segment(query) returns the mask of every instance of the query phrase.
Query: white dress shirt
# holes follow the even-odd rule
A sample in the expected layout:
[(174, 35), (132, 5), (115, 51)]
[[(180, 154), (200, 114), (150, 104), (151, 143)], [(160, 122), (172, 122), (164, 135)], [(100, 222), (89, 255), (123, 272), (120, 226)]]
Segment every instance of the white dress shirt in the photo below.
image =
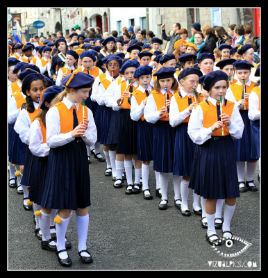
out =
[[(56, 85), (60, 86), (61, 84), (62, 78), (63, 80), (63, 74), (62, 69), (61, 67), (58, 71), (57, 77), (56, 80)], [(75, 70), (75, 67), (73, 66), (70, 67), (67, 63), (64, 67), (70, 70)]]
[[(152, 94), (151, 93), (147, 99), (147, 102), (144, 111), (144, 117), (147, 122), (154, 124), (163, 116), (160, 115), (160, 111), (157, 110), (157, 107)], [(163, 95), (165, 94), (165, 90), (164, 89), (160, 89), (162, 90), (160, 91)], [(170, 89), (169, 91), (170, 91), (173, 95), (174, 91)]]
[(41, 59), (37, 59), (36, 64), (36, 66), (40, 69), (40, 73), (43, 74), (47, 71), (50, 78), (51, 76), (50, 70), (51, 68), (51, 59), (48, 59), (45, 57), (42, 58), (46, 61), (48, 61), (44, 67), (43, 67)]
[[(130, 116), (133, 121), (139, 121), (142, 116), (143, 116), (144, 112), (145, 105), (143, 100), (139, 106), (135, 97), (131, 97), (131, 103)], [(139, 85), (140, 86), (136, 89), (144, 93), (146, 89)], [(148, 92), (151, 92), (152, 89), (151, 86), (148, 86)]]
[[(209, 139), (211, 138), (212, 131), (211, 127), (207, 128), (203, 127), (203, 113), (202, 109), (200, 105), (199, 105), (195, 108), (194, 108), (191, 114), (188, 124), (188, 128), (187, 132), (191, 139), (195, 144), (201, 145)], [(239, 140), (242, 136), (244, 128), (244, 124), (242, 118), (238, 109), (234, 104), (234, 108), (232, 114), (230, 118), (231, 123), (228, 127), (230, 135), (234, 138)], [(212, 104), (212, 105), (216, 106), (216, 100), (210, 97), (208, 97), (208, 102), (209, 100)], [(216, 107), (215, 110), (216, 112)]]
[(248, 110), (248, 115), (249, 119), (253, 121), (255, 120), (259, 120), (260, 118), (259, 102), (259, 98), (257, 94), (253, 91), (252, 91), (249, 96), (249, 98), (248, 105), (249, 103)]
[[(20, 110), (20, 111), (14, 126), (14, 130), (18, 133), (20, 138), (22, 142), (28, 145), (29, 145), (29, 139), (31, 122), (30, 118), (26, 109), (25, 109)], [(39, 105), (39, 103), (33, 102), (35, 110), (36, 109), (38, 109)]]
[[(15, 98), (12, 95), (10, 99), (9, 98), (8, 107), (8, 123), (11, 124), (15, 122), (21, 110), (21, 108), (17, 108), (17, 106)], [(24, 98), (25, 98), (24, 94), (22, 94)]]
[(49, 147), (47, 143), (43, 143), (43, 138), (39, 121), (35, 119), (32, 123), (30, 127), (29, 146), (29, 148), (33, 155), (34, 155), (38, 157), (43, 157), (48, 156), (50, 148)]
[[(184, 119), (191, 115), (191, 111), (190, 113), (189, 108), (188, 106), (184, 111), (179, 111), (179, 109), (177, 103), (177, 102), (174, 96), (172, 96), (170, 106), (169, 118), (169, 122), (172, 127), (175, 127), (183, 122)], [(183, 98), (186, 96), (194, 96), (194, 94), (185, 92), (181, 86), (180, 92)]]
[[(72, 131), (65, 133), (60, 133), (60, 118), (58, 109), (55, 106), (49, 109), (46, 115), (46, 134), (48, 146), (51, 148), (62, 146), (71, 142), (76, 139), (71, 135)], [(84, 136), (81, 137), (87, 145), (92, 145), (96, 143), (97, 137), (97, 133), (96, 126), (94, 120), (93, 115), (90, 109), (86, 107), (87, 108), (88, 116), (89, 123)], [(78, 108), (78, 104), (72, 102), (65, 97), (64, 97), (62, 101), (70, 110), (74, 105)]]

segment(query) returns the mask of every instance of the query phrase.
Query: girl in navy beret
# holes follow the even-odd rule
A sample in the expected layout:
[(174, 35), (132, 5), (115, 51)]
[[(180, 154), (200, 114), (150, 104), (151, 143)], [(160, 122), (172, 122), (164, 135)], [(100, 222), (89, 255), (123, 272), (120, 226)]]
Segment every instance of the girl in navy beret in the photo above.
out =
[(138, 55), (141, 66), (144, 65), (148, 66), (149, 64), (150, 66), (151, 59), (153, 55), (151, 52), (147, 51), (141, 51)]
[[(112, 85), (107, 93), (107, 105), (113, 109), (115, 118), (111, 120), (110, 130), (108, 137), (112, 134), (117, 135), (117, 142), (116, 157), (115, 161), (116, 165), (116, 180), (113, 187), (118, 188), (122, 187), (122, 182), (123, 168), (126, 172), (127, 186), (125, 194), (140, 193), (141, 162), (137, 160), (137, 123), (130, 118), (130, 107), (131, 109), (130, 101), (132, 94), (138, 86), (138, 84), (134, 77), (134, 72), (139, 66), (139, 62), (135, 59), (126, 61), (120, 68), (120, 72), (123, 76), (120, 80)], [(132, 159), (135, 159), (135, 180), (133, 185), (132, 170)], [(118, 119), (116, 123), (116, 119)]]
[(76, 210), (76, 219), (78, 235), (78, 253), (83, 263), (92, 263), (92, 256), (88, 251), (86, 245), (89, 221), (88, 207), (91, 203), (90, 198), (90, 181), (87, 155), (86, 144), (90, 145), (96, 143), (96, 128), (92, 113), (87, 107), (80, 103), (87, 98), (94, 79), (90, 75), (76, 71), (66, 76), (62, 81), (62, 85), (66, 88), (57, 97), (56, 104), (50, 108), (46, 115), (46, 137), (47, 143), (50, 149), (48, 157), (47, 168), (41, 202), (42, 208), (51, 209), (58, 209), (58, 214), (55, 218), (57, 243), (57, 255), (59, 263), (64, 266), (71, 266), (72, 262), (66, 250), (65, 236), (71, 216), (71, 211)]
[(228, 239), (232, 238), (230, 224), (235, 209), (236, 199), (239, 195), (238, 181), (236, 168), (235, 147), (233, 138), (237, 139), (241, 138), (244, 128), (244, 124), (237, 107), (233, 102), (225, 98), (228, 86), (228, 77), (223, 71), (213, 71), (205, 76), (203, 83), (203, 88), (209, 92), (209, 98), (202, 102), (192, 111), (188, 126), (188, 133), (192, 141), (197, 144), (194, 158), (189, 187), (193, 189), (195, 193), (203, 197), (207, 201), (205, 202), (207, 223), (208, 227), (206, 235), (207, 241), (212, 245), (220, 245), (222, 241), (215, 231), (215, 215), (217, 199), (225, 199), (224, 216), (224, 221), (222, 225), (223, 238)]
[[(167, 67), (163, 67), (154, 74), (157, 78), (155, 81), (154, 89), (149, 96), (144, 111), (144, 116), (146, 121), (153, 124), (153, 150), (154, 170), (159, 172), (160, 189), (161, 193), (161, 200), (158, 207), (163, 210), (168, 208), (168, 173), (173, 173), (174, 140), (175, 136), (174, 128), (171, 127), (169, 123), (169, 110), (170, 100), (173, 94), (177, 92), (178, 88), (178, 83), (174, 76), (175, 68)], [(173, 176), (174, 192), (174, 200), (180, 199), (180, 180), (178, 176)]]
[(40, 71), (40, 73), (45, 75), (49, 77), (53, 77), (51, 75), (50, 68), (51, 70), (51, 55), (52, 48), (50, 47), (44, 47), (42, 51), (42, 58), (36, 61), (36, 66), (39, 67)]
[(103, 41), (102, 45), (103, 43), (104, 48), (100, 50), (100, 54), (102, 54), (104, 58), (105, 57), (112, 54), (116, 53), (116, 47), (115, 38), (111, 36), (107, 38)]
[(138, 59), (139, 56), (138, 56), (140, 52), (142, 49), (143, 48), (136, 43), (131, 45), (127, 48), (128, 55), (126, 55), (126, 58), (137, 59)]
[(210, 53), (203, 53), (201, 54), (200, 54), (197, 60), (198, 64), (198, 66), (200, 69), (203, 75), (205, 75), (213, 71), (214, 64), (215, 60), (214, 55)]
[[(253, 148), (253, 143), (251, 139), (250, 130), (250, 121), (248, 115), (248, 100), (249, 96), (256, 83), (250, 80), (251, 69), (253, 65), (247, 61), (243, 60), (239, 60), (233, 63), (235, 70), (235, 74), (238, 81), (234, 84), (230, 85), (227, 92), (228, 99), (232, 100), (238, 107), (243, 120), (245, 126), (243, 135), (241, 139), (235, 140), (238, 179), (239, 183), (240, 192), (245, 192), (255, 187), (254, 182), (254, 177), (257, 165), (257, 161), (259, 157), (250, 150)], [(246, 178), (245, 180), (244, 176), (244, 172), (247, 165)]]
[(22, 50), (23, 44), (19, 43), (16, 43), (16, 44), (12, 46), (12, 50), (13, 52), (10, 56), (10, 57), (14, 57), (19, 60), (20, 60), (20, 59), (22, 55)]
[(160, 39), (156, 37), (153, 37), (151, 41), (151, 43), (152, 49), (150, 50), (149, 51), (154, 54), (155, 51), (161, 51), (162, 53), (162, 49), (160, 49), (161, 44), (162, 46), (163, 41)]
[[(180, 186), (182, 199), (175, 199), (175, 205), (181, 212), (183, 216), (190, 216), (191, 214), (188, 205), (188, 200), (189, 190), (188, 186), (192, 169), (192, 163), (195, 149), (195, 145), (191, 140), (187, 133), (188, 123), (191, 114), (194, 107), (203, 100), (202, 94), (195, 92), (199, 83), (199, 77), (203, 75), (200, 70), (193, 68), (187, 68), (181, 72), (178, 78), (181, 86), (179, 91), (173, 94), (170, 105), (170, 113), (169, 122), (171, 127), (175, 128), (174, 156), (173, 173), (181, 179)], [(193, 210), (195, 214), (201, 215), (201, 209), (199, 203), (199, 195), (194, 194)]]

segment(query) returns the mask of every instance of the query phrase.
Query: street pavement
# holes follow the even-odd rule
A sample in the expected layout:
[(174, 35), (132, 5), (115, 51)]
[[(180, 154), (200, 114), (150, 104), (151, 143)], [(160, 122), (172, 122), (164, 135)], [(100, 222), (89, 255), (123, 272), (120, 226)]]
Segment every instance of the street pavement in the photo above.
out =
[[(66, 235), (72, 243), (72, 249), (68, 252), (73, 262), (72, 268), (64, 268), (59, 264), (55, 253), (41, 249), (39, 240), (34, 235), (33, 212), (23, 210), (23, 195), (18, 195), (15, 190), (8, 187), (7, 204), (7, 270), (102, 270), (106, 271), (123, 270), (243, 270), (261, 270), (260, 251), (260, 192), (243, 192), (238, 200), (231, 227), (233, 234), (240, 238), (235, 240), (232, 247), (221, 246), (214, 250), (205, 239), (206, 230), (201, 227), (200, 217), (193, 214), (189, 217), (183, 217), (173, 203), (173, 185), (170, 173), (169, 182), (169, 208), (163, 211), (158, 209), (159, 198), (155, 197), (154, 171), (150, 165), (150, 181), (151, 191), (154, 196), (154, 200), (144, 200), (142, 193), (135, 195), (125, 195), (125, 187), (118, 189), (113, 188), (111, 177), (104, 177), (106, 163), (99, 162), (91, 157), (90, 171), (91, 183), (91, 205), (89, 209), (90, 220), (87, 244), (93, 258), (93, 263), (88, 265), (81, 263), (77, 252), (77, 236), (75, 214), (74, 211)], [(189, 192), (189, 207), (192, 211), (192, 191)], [(259, 189), (259, 183), (257, 179), (258, 168), (255, 181)], [(228, 255), (236, 257), (223, 257)], [(216, 231), (221, 235), (221, 230)], [(247, 245), (241, 241), (246, 241)]]

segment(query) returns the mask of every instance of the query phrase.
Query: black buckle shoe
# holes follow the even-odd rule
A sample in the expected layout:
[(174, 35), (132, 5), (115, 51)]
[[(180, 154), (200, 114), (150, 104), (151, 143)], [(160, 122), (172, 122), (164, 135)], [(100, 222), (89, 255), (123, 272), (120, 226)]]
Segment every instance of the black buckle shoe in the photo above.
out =
[[(9, 187), (12, 188), (16, 188), (17, 187), (17, 183), (16, 178), (13, 178), (9, 179)], [(10, 182), (13, 180), (15, 180), (15, 182), (13, 183)]]
[(139, 194), (141, 192), (140, 188), (140, 184), (134, 184), (134, 187), (133, 185), (132, 190), (133, 194)]
[(100, 153), (95, 153), (97, 154), (93, 153), (95, 158), (100, 162), (105, 162), (105, 160)]
[(186, 217), (191, 216), (191, 214), (190, 210), (186, 209), (187, 210), (182, 210), (182, 209), (180, 206), (180, 211), (183, 216), (188, 216)]
[(156, 197), (157, 197), (161, 198), (162, 196), (161, 192), (160, 194), (160, 189), (156, 189)]
[(125, 192), (125, 194), (129, 195), (133, 193), (133, 186), (134, 185), (131, 184), (127, 185)]
[(72, 261), (69, 256), (68, 253), (67, 253), (68, 257), (66, 259), (62, 259), (59, 257), (59, 253), (64, 252), (66, 252), (68, 251), (65, 249), (61, 250), (56, 252), (58, 259), (59, 263), (63, 266), (66, 267), (70, 267), (72, 265)]
[[(166, 210), (168, 207), (168, 200), (161, 200), (159, 203), (158, 208), (161, 210)], [(162, 204), (161, 203), (162, 201), (166, 201), (166, 203)]]
[(194, 214), (200, 216), (202, 215), (202, 209), (198, 210), (195, 210), (193, 209)]
[(116, 180), (113, 185), (115, 189), (116, 188), (122, 188), (123, 184), (122, 179), (116, 179)]
[[(33, 210), (32, 205), (28, 205), (28, 204), (25, 205), (23, 201), (23, 206), (26, 211), (29, 211)], [(22, 199), (25, 200), (27, 200), (25, 199), (29, 200), (29, 197)]]
[[(258, 191), (258, 189), (256, 185), (254, 183), (253, 179), (252, 181), (246, 181), (246, 186), (249, 191), (253, 191), (254, 192)], [(249, 183), (253, 183), (254, 185), (255, 186), (249, 186)]]
[(247, 187), (246, 187), (244, 182), (239, 182), (239, 185), (242, 184), (243, 184), (245, 185), (241, 187), (239, 186), (239, 192), (242, 193), (247, 192), (248, 188), (247, 190)]
[(56, 245), (50, 245), (50, 242), (54, 241), (51, 239), (46, 241), (41, 241), (41, 248), (45, 250), (52, 251), (56, 251), (57, 249), (56, 250)]
[[(143, 191), (143, 198), (146, 200), (152, 200), (153, 198), (153, 196), (151, 194), (149, 189), (147, 189)], [(145, 195), (145, 191), (148, 191), (149, 193), (149, 195)]]
[[(214, 223), (215, 229), (221, 229), (222, 227), (223, 222), (223, 218), (215, 218)], [(221, 223), (216, 223), (216, 219), (221, 220)]]
[[(78, 253), (80, 257), (81, 262), (85, 264), (88, 264), (93, 262), (93, 260), (91, 254), (87, 251), (89, 250), (82, 250), (79, 252)], [(87, 252), (85, 253), (89, 254), (89, 258), (88, 256), (82, 256), (81, 253), (83, 252)]]
[(105, 176), (112, 176), (112, 168), (107, 168), (104, 173)]
[(39, 233), (40, 229), (41, 228), (38, 228), (34, 230), (35, 236), (40, 240), (42, 240), (42, 235)]
[(182, 204), (177, 204), (177, 201), (183, 201), (181, 199), (178, 199), (174, 200), (174, 203), (175, 207), (179, 209), (180, 211), (181, 205)]

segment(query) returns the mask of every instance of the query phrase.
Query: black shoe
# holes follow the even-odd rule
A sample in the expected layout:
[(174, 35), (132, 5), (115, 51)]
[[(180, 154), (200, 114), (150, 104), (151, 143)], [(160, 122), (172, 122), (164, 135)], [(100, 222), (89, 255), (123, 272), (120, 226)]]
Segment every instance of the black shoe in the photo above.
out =
[[(16, 188), (17, 187), (17, 183), (16, 178), (13, 178), (9, 179), (9, 187), (12, 188)], [(11, 183), (12, 180), (16, 181), (13, 183)]]
[(202, 214), (202, 209), (198, 210), (197, 211), (193, 209), (194, 214), (201, 216)]
[[(33, 210), (32, 205), (28, 205), (28, 204), (25, 205), (23, 201), (23, 206), (25, 210), (29, 211)], [(22, 200), (24, 200), (28, 199), (29, 201), (29, 198), (25, 198)]]
[(56, 245), (50, 245), (50, 242), (53, 240), (51, 239), (47, 241), (41, 241), (41, 248), (45, 250), (52, 251), (56, 251), (57, 249), (56, 250)]
[(201, 220), (201, 226), (202, 228), (207, 229), (208, 228), (208, 224), (207, 221), (205, 222), (202, 220), (206, 218), (207, 217), (203, 217)]
[(129, 195), (133, 193), (133, 186), (134, 185), (131, 184), (127, 185), (125, 192), (125, 194)]
[(104, 173), (105, 176), (112, 176), (112, 168), (107, 168)]
[[(254, 183), (254, 181), (246, 181), (246, 186), (249, 191), (253, 191), (254, 192), (258, 191), (258, 188), (257, 187)], [(255, 185), (253, 186), (249, 186), (249, 183), (253, 183)]]
[[(86, 250), (82, 250), (79, 252), (78, 253), (80, 257), (81, 262), (85, 264), (88, 264), (93, 262), (93, 260), (91, 254)], [(89, 257), (85, 256), (80, 255), (82, 254), (80, 253), (85, 252), (90, 255)]]
[(182, 209), (180, 206), (180, 211), (183, 216), (191, 216), (191, 214), (190, 210), (182, 210)]
[(35, 236), (40, 240), (42, 240), (42, 235), (39, 233), (40, 229), (41, 228), (38, 228), (34, 230)]
[[(153, 199), (153, 196), (151, 194), (149, 189), (147, 189), (143, 191), (143, 197), (145, 200), (149, 200)], [(148, 191), (149, 193), (149, 195), (145, 195), (145, 191)]]
[[(51, 234), (51, 238), (52, 240), (56, 240), (56, 232), (54, 233), (49, 233)], [(50, 226), (50, 231), (52, 229), (56, 229), (55, 226)]]
[(247, 192), (247, 186), (246, 188), (245, 183), (243, 182), (239, 182), (239, 185), (242, 184), (244, 184), (242, 187), (239, 186), (239, 192), (242, 193)]
[(116, 180), (113, 185), (115, 189), (116, 188), (122, 188), (123, 186), (123, 184), (122, 179), (116, 179)]
[[(158, 208), (161, 210), (166, 210), (168, 207), (168, 200), (161, 200), (159, 203)], [(166, 202), (161, 204), (162, 201), (166, 201)]]
[[(217, 234), (213, 234), (209, 236), (206, 234), (206, 238), (210, 245), (214, 245), (218, 246), (222, 244), (222, 241)], [(211, 238), (214, 236), (215, 237), (216, 235), (217, 239), (212, 240)]]
[(89, 155), (88, 158), (88, 164), (91, 164), (91, 161)]
[(140, 187), (140, 185), (138, 184), (134, 184), (134, 187), (133, 185), (132, 190), (133, 194), (139, 194), (141, 192)]
[(95, 158), (100, 162), (105, 162), (105, 160), (100, 153), (94, 154), (96, 153), (93, 153)]
[(178, 204), (177, 201), (181, 201), (181, 199), (178, 199), (174, 200), (174, 203), (175, 207), (179, 209), (180, 211), (181, 205), (182, 204)]
[(19, 184), (17, 187), (17, 193), (21, 195), (23, 194), (23, 189), (21, 185)]
[(157, 197), (161, 198), (162, 196), (163, 195), (159, 192), (160, 190), (161, 189), (156, 189), (156, 197)]
[(59, 262), (62, 266), (69, 267), (72, 265), (72, 261), (69, 256), (68, 254), (68, 257), (65, 259), (61, 259), (58, 254), (65, 251), (67, 252), (67, 250), (65, 249), (61, 250), (56, 252), (58, 259)]
[[(222, 227), (223, 222), (223, 218), (215, 218), (214, 223), (215, 229), (221, 229)], [(216, 223), (215, 221), (216, 219), (221, 220), (221, 223)]]

